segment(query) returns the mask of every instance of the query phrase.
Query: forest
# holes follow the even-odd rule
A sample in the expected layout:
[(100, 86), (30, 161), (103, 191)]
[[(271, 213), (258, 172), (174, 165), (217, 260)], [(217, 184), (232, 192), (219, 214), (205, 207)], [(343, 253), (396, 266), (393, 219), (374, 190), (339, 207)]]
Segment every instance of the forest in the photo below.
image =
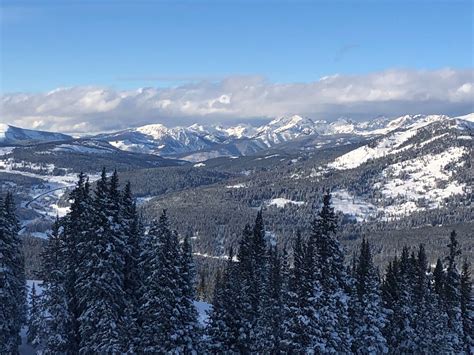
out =
[(445, 256), (431, 266), (423, 243), (417, 249), (404, 247), (383, 271), (374, 264), (374, 252), (368, 239), (363, 239), (353, 257), (347, 258), (338, 238), (343, 231), (331, 202), (331, 193), (323, 192), (317, 213), (308, 217), (312, 222), (309, 230), (280, 245), (266, 234), (264, 213), (258, 209), (254, 222), (245, 224), (238, 241), (227, 250), (228, 257), (222, 269), (217, 272), (208, 321), (202, 324), (193, 302), (197, 299), (199, 282), (192, 250), (194, 237), (192, 232), (177, 234), (164, 209), (158, 219), (145, 220), (137, 208), (130, 184), (121, 185), (116, 171), (109, 177), (104, 169), (99, 180), (93, 186), (82, 172), (70, 196), (70, 210), (63, 218), (57, 218), (41, 257), (41, 294), (33, 288), (28, 297), (19, 221), (15, 214), (14, 195), (8, 194), (0, 200), (0, 354), (17, 353), (21, 342), (20, 329), (27, 326), (27, 340), (40, 354), (138, 353), (219, 354), (353, 353), (358, 354), (469, 354), (474, 352), (474, 305), (470, 265), (462, 254), (455, 230), (446, 236)]

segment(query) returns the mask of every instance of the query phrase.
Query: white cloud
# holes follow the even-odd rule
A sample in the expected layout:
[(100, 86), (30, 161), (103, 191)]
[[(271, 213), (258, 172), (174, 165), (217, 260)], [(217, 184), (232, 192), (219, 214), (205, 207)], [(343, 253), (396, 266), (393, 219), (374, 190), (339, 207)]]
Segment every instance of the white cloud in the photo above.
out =
[(474, 91), (474, 69), (459, 70), (449, 69), (422, 71), (398, 69), (360, 75), (331, 75), (310, 83), (272, 83), (259, 76), (234, 76), (215, 82), (203, 81), (171, 88), (143, 88), (125, 91), (96, 87), (81, 87), (61, 88), (45, 93), (26, 93), (4, 94), (1, 99), (1, 122), (24, 127), (75, 133), (92, 132), (120, 129), (150, 123), (161, 123), (171, 126), (183, 124), (219, 122), (223, 123), (279, 116), (292, 113), (304, 114), (314, 118), (330, 119), (343, 115), (355, 118), (368, 118), (380, 115), (394, 116), (409, 113), (430, 113), (461, 114), (473, 111)]

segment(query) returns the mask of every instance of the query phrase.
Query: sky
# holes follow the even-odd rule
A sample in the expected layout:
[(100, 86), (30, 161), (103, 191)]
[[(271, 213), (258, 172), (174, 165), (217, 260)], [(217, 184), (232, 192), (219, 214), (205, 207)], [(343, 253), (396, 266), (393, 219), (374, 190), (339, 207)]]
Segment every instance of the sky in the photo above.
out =
[(328, 120), (343, 116), (365, 119), (382, 115), (393, 116), (405, 113), (439, 113), (458, 115), (471, 112), (474, 95), (473, 52), (473, 1), (368, 1), (268, 1), (226, 0), (217, 1), (85, 0), (81, 1), (1, 0), (0, 121), (29, 128), (84, 132), (118, 129), (148, 123), (180, 124), (248, 121), (295, 113)]

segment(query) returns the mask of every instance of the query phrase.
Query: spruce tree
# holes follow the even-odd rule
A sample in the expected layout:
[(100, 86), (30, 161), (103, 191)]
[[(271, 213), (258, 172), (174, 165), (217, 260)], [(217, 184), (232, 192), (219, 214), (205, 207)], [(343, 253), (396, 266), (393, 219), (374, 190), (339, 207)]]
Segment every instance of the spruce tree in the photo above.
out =
[(182, 334), (183, 348), (185, 353), (197, 353), (200, 349), (200, 342), (201, 330), (198, 321), (198, 316), (194, 301), (196, 297), (195, 286), (194, 288), (196, 278), (195, 267), (192, 252), (191, 238), (193, 234), (190, 233), (186, 234), (181, 247), (180, 267), (181, 293), (180, 309), (182, 321)]
[(213, 306), (210, 315), (206, 334), (209, 340), (207, 343), (207, 350), (211, 353), (245, 353), (243, 350), (247, 351), (247, 346), (241, 336), (241, 319), (239, 313), (239, 309), (242, 305), (240, 298), (240, 290), (241, 286), (237, 264), (233, 259), (234, 255), (231, 247), (225, 269), (222, 275), (218, 273), (215, 286), (212, 304)]
[(380, 292), (380, 284), (378, 274), (373, 262), (369, 243), (365, 238), (362, 242), (356, 267), (355, 280), (354, 315), (354, 338), (352, 347), (355, 353), (362, 354), (380, 354), (388, 352), (388, 345), (383, 333), (386, 322), (386, 315), (382, 303)]
[(45, 329), (45, 323), (43, 311), (42, 299), (41, 295), (37, 294), (36, 289), (36, 285), (37, 284), (33, 283), (29, 297), (28, 316), (27, 327), (28, 325), (27, 334), (27, 342), (35, 346), (43, 345), (44, 337), (43, 333)]
[(338, 224), (334, 209), (331, 205), (331, 195), (327, 192), (323, 197), (323, 204), (312, 225), (312, 232), (310, 238), (310, 244), (314, 242), (315, 252), (315, 258), (314, 256), (315, 267), (321, 288), (320, 304), (318, 308), (319, 315), (322, 327), (322, 338), (324, 342), (324, 351), (331, 352), (349, 352), (351, 347), (351, 341), (349, 315), (348, 277), (344, 263), (344, 254), (339, 242), (336, 238), (336, 233)]
[(413, 305), (412, 310), (414, 314), (413, 319), (413, 324), (415, 336), (414, 340), (417, 353), (424, 353), (447, 352), (452, 351), (447, 334), (447, 316), (443, 307), (440, 307), (439, 298), (433, 287), (432, 276), (429, 272), (427, 256), (423, 245), (420, 245), (418, 251), (414, 265)]
[(322, 336), (319, 312), (321, 289), (315, 270), (314, 254), (314, 242), (305, 243), (301, 235), (298, 231), (293, 246), (293, 268), (291, 269), (288, 284), (288, 290), (285, 299), (285, 314), (283, 326), (283, 334), (282, 345), (287, 353), (296, 353), (319, 352), (324, 351), (325, 345)]
[(414, 266), (413, 261), (410, 255), (408, 247), (404, 247), (401, 256), (399, 264), (398, 280), (399, 290), (398, 298), (394, 305), (392, 321), (392, 326), (394, 337), (392, 345), (394, 351), (400, 353), (409, 353), (417, 351), (416, 350), (414, 323), (413, 297), (414, 279)]
[(263, 298), (267, 280), (266, 278), (268, 266), (267, 245), (266, 247), (265, 232), (262, 211), (260, 210), (257, 214), (253, 229), (248, 224), (244, 229), (237, 256), (238, 259), (239, 277), (241, 281), (241, 294), (240, 299), (242, 302), (239, 314), (241, 325), (241, 332), (240, 337), (242, 341), (242, 345), (246, 344), (248, 348), (244, 351), (258, 351), (257, 326), (263, 307)]
[(121, 216), (120, 221), (122, 233), (124, 240), (124, 278), (123, 285), (124, 293), (126, 298), (124, 314), (125, 337), (124, 346), (124, 351), (136, 352), (139, 348), (140, 320), (139, 312), (140, 308), (141, 293), (143, 286), (142, 273), (140, 267), (140, 256), (142, 244), (142, 230), (135, 202), (132, 195), (130, 183), (127, 183), (122, 193), (121, 200)]
[(42, 254), (42, 286), (43, 290), (42, 299), (43, 297), (42, 306), (45, 319), (44, 324), (44, 330), (43, 353), (47, 354), (68, 353), (73, 353), (77, 352), (76, 344), (71, 342), (74, 337), (74, 332), (72, 314), (69, 307), (70, 303), (68, 298), (69, 294), (66, 288), (67, 283), (65, 278), (69, 267), (65, 264), (67, 260), (64, 253), (64, 245), (67, 244), (64, 239), (64, 230), (58, 217), (52, 227), (52, 232), (49, 236), (47, 244)]
[(461, 252), (456, 236), (455, 230), (451, 232), (450, 239), (450, 243), (448, 244), (449, 252), (448, 256), (446, 258), (448, 264), (447, 267), (444, 288), (444, 302), (448, 318), (448, 326), (450, 333), (450, 343), (452, 344), (454, 352), (460, 352), (462, 348), (464, 336), (463, 329), (461, 311), (461, 292), (460, 287), (461, 283), (459, 271), (457, 267), (457, 259)]
[(463, 327), (464, 339), (464, 349), (466, 353), (474, 353), (474, 301), (472, 289), (472, 282), (471, 278), (470, 265), (466, 259), (465, 259), (462, 266), (461, 277), (460, 281), (461, 299), (461, 314)]
[(438, 257), (437, 262), (435, 268), (433, 272), (434, 288), (434, 290), (439, 297), (442, 298), (444, 297), (444, 290), (445, 276), (444, 267), (441, 259), (439, 258)]
[(21, 342), (20, 335), (20, 330), (25, 321), (26, 311), (26, 290), (24, 268), (24, 261), (21, 249), (21, 241), (18, 235), (19, 231), (19, 224), (15, 214), (13, 196), (9, 192), (5, 199), (0, 199), (0, 308), (0, 353), (17, 353)]
[(109, 183), (104, 169), (100, 181), (98, 181), (93, 202), (92, 229), (83, 242), (84, 251), (88, 253), (84, 255), (80, 265), (81, 274), (79, 275), (78, 286), (79, 304), (82, 312), (79, 319), (81, 340), (80, 346), (81, 352), (122, 352), (124, 347), (123, 341), (126, 337), (123, 321), (123, 312), (125, 308), (125, 294), (123, 289), (124, 275), (124, 260), (125, 256), (123, 235), (120, 229), (119, 217), (120, 209), (120, 195), (118, 189), (118, 174), (114, 173)]
[[(59, 268), (54, 269), (54, 273), (62, 278), (63, 286), (64, 298), (67, 304), (67, 315), (63, 324), (58, 325), (60, 329), (64, 329), (67, 339), (60, 338), (53, 341), (59, 347), (64, 347), (66, 352), (76, 353), (80, 350), (81, 336), (79, 319), (83, 310), (79, 302), (80, 290), (81, 284), (88, 284), (89, 269), (91, 265), (90, 258), (96, 256), (92, 252), (91, 245), (91, 241), (93, 234), (93, 202), (90, 193), (90, 185), (86, 176), (81, 172), (78, 176), (78, 180), (75, 187), (70, 194), (71, 203), (69, 212), (61, 221), (62, 230), (61, 235), (60, 251), (58, 254), (63, 265), (62, 269), (59, 273)], [(58, 312), (60, 312), (61, 305), (57, 302)]]
[[(142, 328), (141, 339), (144, 352), (173, 353), (186, 353), (196, 346), (194, 338), (195, 334), (189, 334), (197, 328), (195, 315), (190, 308), (191, 306), (189, 284), (183, 281), (183, 277), (189, 280), (190, 270), (190, 264), (184, 265), (183, 260), (189, 261), (189, 256), (183, 257), (179, 246), (177, 234), (171, 230), (166, 212), (164, 210), (158, 222), (153, 222), (149, 232), (152, 247), (150, 263), (150, 274), (146, 275), (145, 282), (146, 286), (141, 308)], [(188, 296), (185, 295), (186, 291), (182, 286), (186, 284)], [(185, 275), (181, 275), (181, 271), (188, 269)]]
[(266, 286), (261, 297), (261, 308), (257, 325), (257, 347), (258, 351), (262, 352), (279, 353), (283, 351), (282, 342), (283, 332), (282, 324), (284, 320), (283, 307), (283, 280), (281, 258), (275, 245), (269, 248), (268, 259), (269, 264), (267, 270), (265, 285)]

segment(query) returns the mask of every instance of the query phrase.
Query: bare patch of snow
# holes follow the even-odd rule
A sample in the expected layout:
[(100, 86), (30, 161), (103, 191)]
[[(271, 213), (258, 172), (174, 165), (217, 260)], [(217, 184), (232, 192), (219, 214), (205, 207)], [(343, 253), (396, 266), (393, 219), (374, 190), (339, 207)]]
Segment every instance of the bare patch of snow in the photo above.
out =
[(269, 206), (274, 206), (278, 208), (284, 208), (287, 204), (291, 204), (299, 206), (303, 205), (306, 203), (303, 201), (294, 201), (284, 198), (276, 198), (268, 201), (266, 201), (266, 205)]

